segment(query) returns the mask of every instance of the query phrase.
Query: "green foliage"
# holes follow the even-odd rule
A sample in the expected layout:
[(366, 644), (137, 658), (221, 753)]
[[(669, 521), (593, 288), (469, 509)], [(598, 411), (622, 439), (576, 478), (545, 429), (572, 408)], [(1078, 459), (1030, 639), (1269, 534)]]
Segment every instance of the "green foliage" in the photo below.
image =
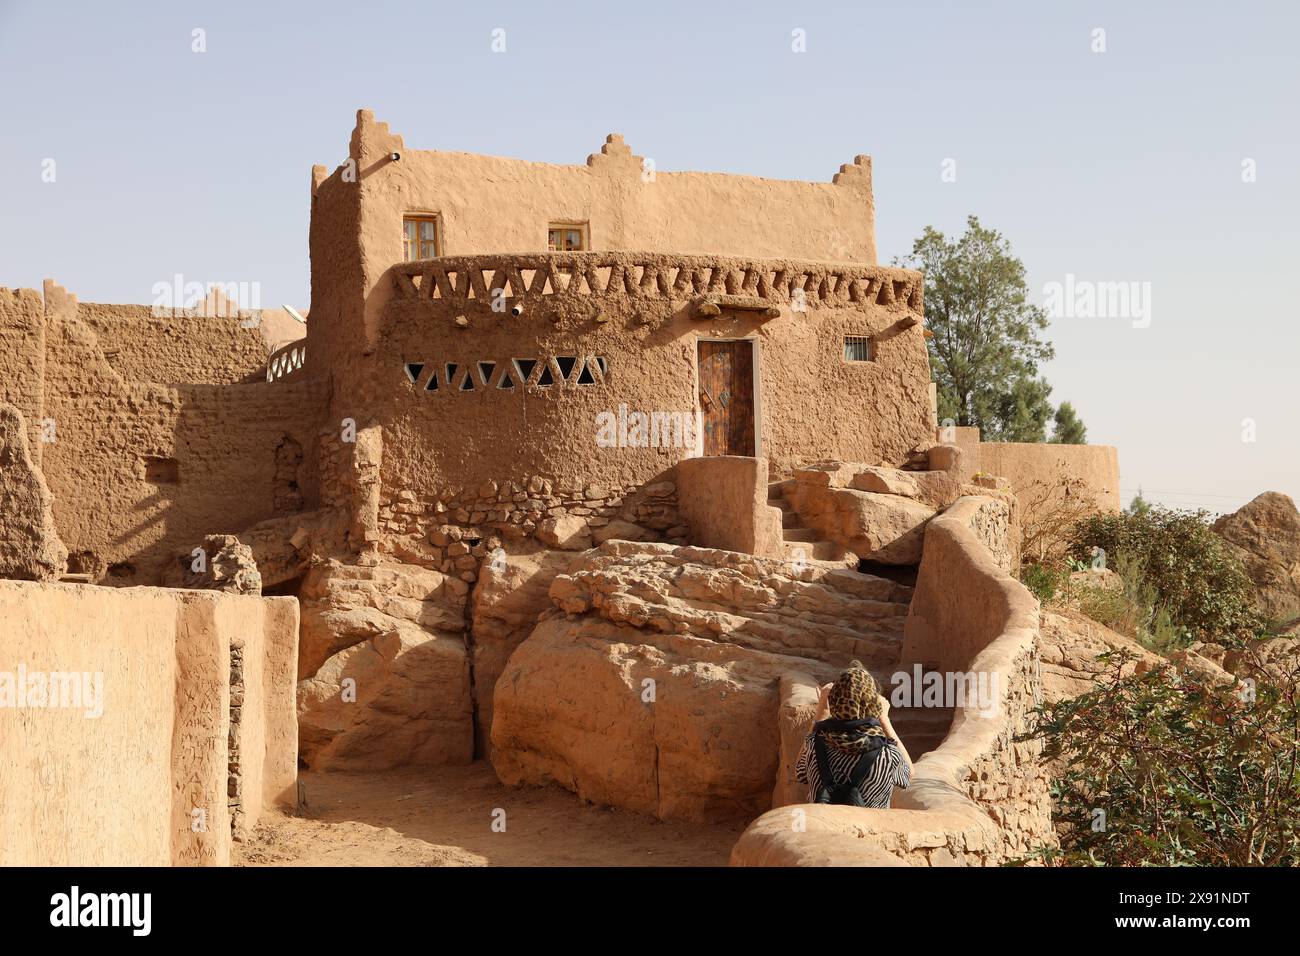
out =
[(1161, 604), (1157, 591), (1147, 575), (1141, 560), (1121, 551), (1113, 560), (1112, 567), (1121, 580), (1122, 588), (1085, 588), (1080, 596), (1079, 609), (1083, 614), (1117, 632), (1133, 638), (1150, 650), (1162, 655), (1193, 642), (1195, 635), (1177, 624), (1168, 608)]
[(1297, 708), (1297, 671), (1276, 682), (1211, 684), (1189, 671), (1167, 666), (1124, 677), (1126, 656), (1114, 652), (1101, 656), (1111, 667), (1091, 693), (1039, 708), (1030, 737), (1044, 741), (1043, 757), (1060, 767), (1053, 785), (1054, 816), (1061, 848), (1039, 848), (1033, 856), (1054, 865), (1171, 866), (1300, 866), (1300, 712)]
[(1134, 602), (1164, 617), (1146, 622), (1148, 630), (1156, 628), (1177, 644), (1193, 638), (1236, 644), (1260, 631), (1262, 623), (1252, 603), (1253, 587), (1239, 560), (1209, 527), (1206, 511), (1180, 511), (1154, 506), (1141, 513), (1102, 513), (1085, 518), (1076, 524), (1070, 538), (1069, 554), (1079, 560), (1091, 558), (1099, 547), (1113, 564), (1122, 555), (1128, 563), (1128, 577), (1117, 567)]
[(1026, 376), (1015, 380), (1009, 393), (996, 397), (992, 402), (993, 413), (991, 434), (995, 437), (987, 439), (1014, 442), (1041, 442), (1045, 440), (1047, 423), (1052, 415), (1052, 407), (1048, 399), (1052, 389), (1045, 379)]
[(1130, 503), (1126, 510), (1130, 514), (1138, 516), (1144, 516), (1149, 512), (1152, 506), (1143, 496), (1140, 486), (1137, 493)]
[(1047, 563), (1031, 563), (1023, 566), (1020, 572), (1021, 582), (1044, 604), (1048, 604), (1062, 587), (1068, 575), (1069, 571)]
[(1051, 441), (1055, 443), (1068, 444), (1087, 444), (1087, 433), (1086, 428), (1071, 403), (1063, 402), (1056, 410), (1054, 417), (1054, 429)]
[(964, 234), (953, 241), (932, 227), (927, 227), (908, 255), (895, 263), (925, 273), (926, 323), (933, 336), (929, 341), (931, 364), (937, 386), (939, 419), (980, 427), (984, 441), (1044, 442), (1053, 411), (1049, 398), (1051, 387), (1038, 375), (1038, 364), (1054, 357), (1053, 347), (1039, 336), (1049, 326), (1046, 311), (1030, 302), (1024, 264), (1013, 254), (1008, 241), (996, 231), (982, 226), (976, 216), (969, 216)]

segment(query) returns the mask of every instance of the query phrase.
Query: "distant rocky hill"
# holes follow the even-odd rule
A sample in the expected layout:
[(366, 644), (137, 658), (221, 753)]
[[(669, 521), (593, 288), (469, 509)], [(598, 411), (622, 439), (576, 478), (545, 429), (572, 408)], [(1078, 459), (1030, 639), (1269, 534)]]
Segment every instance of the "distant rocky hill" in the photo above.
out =
[(1265, 492), (1234, 513), (1220, 517), (1212, 529), (1231, 545), (1242, 561), (1249, 576), (1256, 588), (1256, 604), (1266, 617), (1275, 622), (1287, 622), (1300, 617), (1300, 514), (1290, 496), (1276, 492)]

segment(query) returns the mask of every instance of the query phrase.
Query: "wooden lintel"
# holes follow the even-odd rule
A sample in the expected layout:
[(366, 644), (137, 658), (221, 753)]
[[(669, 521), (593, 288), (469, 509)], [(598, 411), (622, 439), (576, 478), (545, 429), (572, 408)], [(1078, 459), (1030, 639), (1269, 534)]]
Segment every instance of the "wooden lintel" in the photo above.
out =
[(780, 309), (770, 300), (757, 297), (721, 294), (701, 297), (695, 300), (693, 313), (696, 318), (714, 318), (720, 316), (723, 310), (757, 312), (761, 313), (765, 318), (775, 318), (780, 316)]

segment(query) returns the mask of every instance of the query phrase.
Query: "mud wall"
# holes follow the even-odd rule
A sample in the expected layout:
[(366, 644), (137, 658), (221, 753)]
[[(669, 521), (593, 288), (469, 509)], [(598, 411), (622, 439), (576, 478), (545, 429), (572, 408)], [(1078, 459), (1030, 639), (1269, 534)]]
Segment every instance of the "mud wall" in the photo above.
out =
[(291, 789), (296, 759), (296, 730), (293, 725), (294, 674), (281, 661), (296, 654), (297, 604), (292, 599), (260, 599), (214, 593), (145, 588), (125, 590), (79, 585), (0, 581), (0, 714), (0, 865), (223, 865), (229, 862), (231, 836), (228, 790), (230, 703), (229, 673), (231, 641), (247, 641), (261, 669), (260, 698), (244, 712), (246, 760), (256, 764), (261, 784), (254, 814)]
[[(158, 584), (162, 563), (201, 544), (204, 534), (236, 532), (290, 508), (311, 509), (317, 500), (315, 419), (327, 385), (315, 379), (268, 385), (258, 371), (256, 383), (232, 385), (202, 384), (167, 385), (124, 379), (106, 355), (112, 332), (103, 339), (78, 317), (77, 299), (52, 284), (46, 291), (47, 315), (44, 417), (54, 422), (56, 441), (44, 444), (42, 467), (55, 500), (55, 522), (71, 556), (72, 570), (90, 571), (106, 584)], [(283, 495), (285, 454), (277, 451), (286, 441), (302, 450), (296, 481), (298, 498)]]
[(40, 293), (30, 289), (12, 290), (0, 287), (0, 401), (16, 406), (27, 423), (29, 449), (33, 461), (39, 464), (42, 456), (41, 426), (44, 401), (45, 342), (44, 303)]
[(679, 508), (683, 522), (689, 529), (689, 543), (695, 546), (741, 552), (768, 557), (782, 557), (782, 521), (780, 509), (768, 505), (768, 462), (763, 458), (723, 457), (685, 459), (676, 468)]

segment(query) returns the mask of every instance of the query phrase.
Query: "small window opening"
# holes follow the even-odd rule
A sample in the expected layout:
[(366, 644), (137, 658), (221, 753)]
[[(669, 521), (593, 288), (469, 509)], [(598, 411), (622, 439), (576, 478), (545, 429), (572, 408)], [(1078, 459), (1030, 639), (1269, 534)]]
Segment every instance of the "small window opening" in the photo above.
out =
[(495, 370), (496, 363), (492, 361), (481, 361), (477, 363), (482, 384), (486, 387), (490, 384), (490, 381)]
[(517, 358), (511, 360), (513, 364), (521, 382), (526, 382), (537, 364), (537, 360), (533, 359), (521, 359)]
[(509, 368), (503, 372), (503, 374), (497, 386), (498, 389), (505, 389), (507, 390), (515, 388), (515, 383)]
[(540, 387), (549, 387), (554, 384), (554, 380), (549, 363), (545, 364), (536, 384)]
[(572, 356), (557, 356), (556, 362), (560, 372), (561, 381), (568, 381), (577, 361), (576, 357)]
[(438, 220), (436, 215), (430, 216), (406, 216), (403, 221), (404, 254), (406, 261), (411, 261), (436, 257), (440, 255), (440, 242)]
[(430, 376), (425, 387), (425, 391), (434, 391), (438, 390), (438, 376), (436, 370), (430, 374)]
[(175, 484), (179, 482), (179, 467), (178, 462), (175, 458), (152, 457), (143, 457), (144, 473), (144, 481), (153, 484)]
[(871, 362), (871, 338), (866, 336), (847, 335), (844, 341), (844, 358), (846, 362)]
[(548, 226), (548, 251), (587, 251), (589, 247), (588, 240), (588, 223), (579, 223), (552, 222)]
[(451, 387), (455, 379), (456, 374), (458, 370), (458, 365), (455, 363), (447, 363), (445, 367), (445, 372), (444, 381), (448, 387)]
[(596, 384), (596, 380), (591, 372), (591, 365), (594, 359), (589, 359), (583, 363), (581, 372), (577, 380), (577, 385), (587, 385)]
[(598, 356), (595, 360), (602, 376), (606, 376), (608, 373), (607, 359), (602, 356)]
[(405, 366), (406, 375), (411, 383), (415, 383), (423, 370), (425, 364), (419, 363), (406, 363)]

